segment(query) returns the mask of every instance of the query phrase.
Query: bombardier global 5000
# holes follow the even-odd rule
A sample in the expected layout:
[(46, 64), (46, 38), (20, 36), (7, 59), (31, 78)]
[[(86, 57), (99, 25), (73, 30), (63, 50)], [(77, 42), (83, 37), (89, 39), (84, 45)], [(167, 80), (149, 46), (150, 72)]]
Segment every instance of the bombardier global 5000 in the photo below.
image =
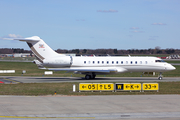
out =
[(37, 59), (37, 60), (34, 61), (38, 66), (41, 69), (46, 69), (56, 71), (72, 71), (75, 73), (79, 74), (83, 74), (85, 75), (85, 79), (93, 79), (99, 74), (111, 74), (127, 72), (159, 72), (160, 74), (158, 78), (158, 79), (162, 79), (162, 72), (171, 71), (171, 70), (175, 70), (176, 68), (170, 64), (165, 62), (159, 58), (155, 57), (139, 57), (123, 56), (119, 57), (113, 56), (95, 56), (91, 57), (83, 56), (68, 56), (64, 54), (59, 54), (57, 53), (48, 46), (42, 39), (37, 36), (33, 36), (33, 37), (14, 39), (15, 40), (23, 41), (27, 42), (32, 51), (35, 55)]

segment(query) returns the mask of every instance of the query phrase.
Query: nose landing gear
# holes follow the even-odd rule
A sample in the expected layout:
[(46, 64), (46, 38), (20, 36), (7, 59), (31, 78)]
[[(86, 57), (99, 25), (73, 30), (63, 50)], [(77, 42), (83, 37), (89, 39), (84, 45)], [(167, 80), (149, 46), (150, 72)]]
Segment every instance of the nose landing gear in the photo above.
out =
[(163, 76), (162, 77), (162, 72), (160, 72), (160, 74), (158, 78), (158, 80), (162, 80)]

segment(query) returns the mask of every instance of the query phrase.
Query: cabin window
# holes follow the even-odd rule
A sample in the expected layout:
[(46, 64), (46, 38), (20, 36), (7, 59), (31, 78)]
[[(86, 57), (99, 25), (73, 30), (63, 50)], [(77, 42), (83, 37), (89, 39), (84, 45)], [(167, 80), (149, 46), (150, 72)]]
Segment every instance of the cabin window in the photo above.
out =
[(118, 64), (118, 61), (116, 61), (116, 64)]
[(137, 64), (137, 61), (135, 61), (135, 64)]
[(86, 64), (86, 61), (84, 61), (84, 64)]
[(102, 61), (102, 64), (104, 64), (104, 61)]
[(142, 64), (142, 61), (140, 61), (140, 64)]
[(89, 65), (91, 63), (89, 60)]
[(149, 62), (145, 61), (146, 64)]
[(132, 60), (131, 63), (132, 64), (133, 64)]
[(98, 65), (100, 63), (98, 60)]
[(109, 61), (107, 61), (107, 64), (109, 64)]
[(128, 64), (128, 61), (126, 61), (126, 64)]
[(96, 61), (93, 61), (93, 65), (95, 62)]
[(112, 61), (112, 64), (114, 64), (114, 61)]
[(123, 64), (123, 61), (121, 61), (121, 64)]

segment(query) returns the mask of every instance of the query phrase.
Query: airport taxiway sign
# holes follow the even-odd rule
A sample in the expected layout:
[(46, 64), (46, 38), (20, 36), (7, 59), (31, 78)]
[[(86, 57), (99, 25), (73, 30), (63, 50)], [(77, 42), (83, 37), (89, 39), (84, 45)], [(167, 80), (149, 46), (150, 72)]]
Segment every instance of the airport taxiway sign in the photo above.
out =
[(102, 83), (98, 84), (98, 90), (101, 91), (113, 91), (114, 89), (114, 84), (112, 83)]
[(115, 90), (126, 91), (141, 91), (141, 83), (116, 83), (115, 86)]
[(80, 83), (79, 86), (79, 91), (114, 91), (114, 84), (112, 83)]
[(147, 90), (152, 91), (158, 91), (159, 89), (159, 84), (157, 83), (143, 83), (142, 86), (142, 90), (145, 91)]
[(79, 91), (94, 91), (98, 90), (98, 84), (96, 83), (80, 83), (79, 86)]

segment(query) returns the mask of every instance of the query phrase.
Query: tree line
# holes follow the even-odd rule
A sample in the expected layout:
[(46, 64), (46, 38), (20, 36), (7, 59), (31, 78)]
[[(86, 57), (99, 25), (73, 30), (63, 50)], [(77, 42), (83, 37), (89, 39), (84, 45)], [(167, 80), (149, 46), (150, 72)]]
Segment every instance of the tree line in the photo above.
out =
[[(73, 50), (60, 49), (54, 50), (59, 53), (64, 53), (68, 54), (69, 53), (73, 53), (79, 55), (93, 55), (91, 54), (98, 55), (108, 55), (106, 54), (113, 55), (119, 55), (136, 54), (180, 54), (180, 49), (174, 49), (172, 48), (168, 49), (164, 49), (157, 48), (153, 49), (130, 49), (126, 50), (110, 49), (71, 49)], [(32, 53), (32, 51), (30, 50), (26, 50), (18, 48), (0, 48), (0, 54), (5, 54), (22, 53)]]
[(57, 49), (56, 52), (61, 53), (76, 53), (78, 55), (83, 55), (88, 54), (88, 55), (92, 54), (99, 55), (108, 55), (106, 54), (115, 55), (123, 55), (127, 54), (125, 55), (130, 54), (180, 54), (180, 49), (174, 49), (170, 48), (172, 49), (130, 49), (126, 50), (110, 49), (93, 49), (95, 50), (91, 49), (77, 49), (67, 50), (61, 49)]
[(0, 48), (0, 54), (7, 54), (20, 53), (32, 53), (32, 51), (30, 50), (26, 50), (18, 48), (11, 48), (13, 49), (9, 48)]

